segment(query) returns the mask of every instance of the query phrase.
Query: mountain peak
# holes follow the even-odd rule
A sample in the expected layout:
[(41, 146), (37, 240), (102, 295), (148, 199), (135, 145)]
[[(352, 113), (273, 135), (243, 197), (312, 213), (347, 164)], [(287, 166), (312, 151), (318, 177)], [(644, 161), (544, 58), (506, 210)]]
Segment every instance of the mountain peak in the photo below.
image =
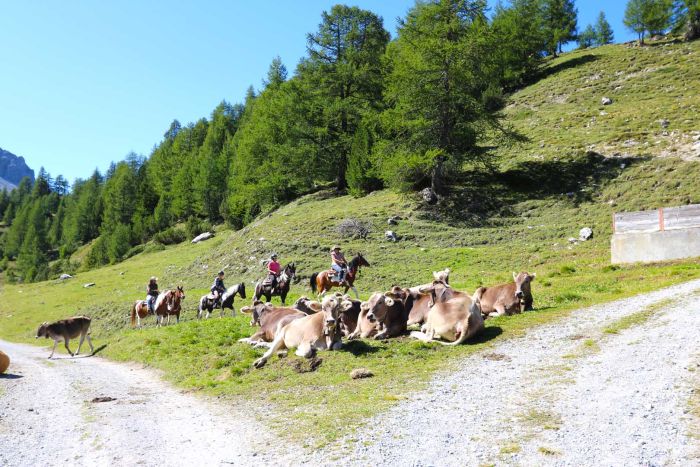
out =
[(26, 163), (25, 159), (1, 148), (0, 149), (0, 189), (8, 184), (9, 184), (8, 189), (12, 188), (16, 185), (25, 177), (29, 177), (33, 183), (35, 178), (34, 171)]

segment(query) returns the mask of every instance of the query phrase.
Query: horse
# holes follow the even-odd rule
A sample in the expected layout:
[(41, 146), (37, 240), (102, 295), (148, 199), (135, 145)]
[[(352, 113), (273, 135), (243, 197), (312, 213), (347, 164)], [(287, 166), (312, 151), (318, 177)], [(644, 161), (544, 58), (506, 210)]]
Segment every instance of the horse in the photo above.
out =
[(161, 293), (157, 298), (154, 306), (156, 317), (156, 325), (160, 327), (164, 322), (167, 315), (169, 325), (171, 315), (175, 315), (178, 323), (181, 310), (181, 303), (185, 298), (184, 290), (180, 285), (176, 289), (168, 290)]
[(134, 302), (131, 308), (131, 326), (132, 328), (136, 327), (141, 328), (141, 319), (144, 319), (149, 313), (147, 302), (144, 300), (138, 300)]
[(228, 288), (222, 295), (220, 300), (215, 300), (213, 296), (210, 294), (205, 295), (200, 298), (197, 318), (201, 319), (205, 309), (207, 312), (206, 318), (208, 319), (215, 308), (220, 308), (220, 318), (224, 316), (224, 309), (228, 308), (232, 310), (232, 316), (235, 316), (235, 309), (233, 306), (235, 295), (238, 294), (242, 299), (246, 299), (245, 284), (241, 283)]
[[(310, 285), (313, 292), (319, 295), (324, 295), (334, 287), (339, 287), (342, 285), (337, 281), (333, 280), (333, 276), (337, 273), (331, 269), (312, 274), (310, 280)], [(370, 267), (370, 265), (361, 253), (357, 253), (348, 264), (348, 269), (345, 278), (346, 285), (345, 286), (345, 295), (351, 288), (359, 300), (359, 293), (353, 284), (362, 266)]]
[(253, 301), (254, 302), (260, 299), (260, 297), (265, 296), (268, 302), (270, 301), (272, 296), (280, 296), (282, 305), (285, 305), (286, 298), (291, 286), (291, 282), (296, 276), (296, 268), (295, 263), (291, 262), (286, 266), (278, 278), (276, 287), (273, 290), (270, 284), (265, 285), (265, 280), (261, 280), (256, 283)]

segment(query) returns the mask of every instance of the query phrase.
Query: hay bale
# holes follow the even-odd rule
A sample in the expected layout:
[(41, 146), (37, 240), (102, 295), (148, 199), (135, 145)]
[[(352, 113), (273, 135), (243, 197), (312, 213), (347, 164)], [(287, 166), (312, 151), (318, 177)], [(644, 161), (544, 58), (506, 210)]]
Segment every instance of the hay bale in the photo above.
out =
[(10, 364), (10, 359), (8, 355), (1, 351), (0, 352), (0, 374), (4, 373), (8, 368)]

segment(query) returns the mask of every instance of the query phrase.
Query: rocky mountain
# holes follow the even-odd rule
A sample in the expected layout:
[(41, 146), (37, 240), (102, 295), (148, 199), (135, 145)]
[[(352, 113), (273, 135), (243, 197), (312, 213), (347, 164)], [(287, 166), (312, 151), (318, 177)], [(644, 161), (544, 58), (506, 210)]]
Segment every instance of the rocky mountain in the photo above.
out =
[(13, 190), (13, 189), (17, 186), (0, 177), (0, 191), (5, 190), (5, 189), (9, 191)]
[(0, 189), (8, 183), (14, 186), (18, 184), (24, 177), (28, 177), (34, 182), (34, 171), (26, 164), (25, 159), (1, 148), (0, 149)]

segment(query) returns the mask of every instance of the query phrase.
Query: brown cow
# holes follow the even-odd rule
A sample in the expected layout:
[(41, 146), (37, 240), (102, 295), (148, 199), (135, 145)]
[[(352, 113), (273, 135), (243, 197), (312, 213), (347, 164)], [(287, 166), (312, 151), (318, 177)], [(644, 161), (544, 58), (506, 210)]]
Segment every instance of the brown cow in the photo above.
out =
[(510, 315), (520, 313), (522, 310), (527, 311), (532, 310), (533, 299), (530, 284), (536, 277), (536, 273), (530, 274), (526, 272), (517, 273), (513, 272), (514, 282), (490, 287), (481, 287), (476, 290), (474, 297), (480, 299), (482, 310), (485, 316), (493, 315)]
[(312, 300), (305, 296), (301, 296), (292, 306), (292, 308), (296, 309), (303, 312), (308, 315), (309, 314), (313, 314), (319, 311), (321, 306), (320, 302), (316, 301), (317, 300)]
[[(53, 357), (57, 345), (60, 340), (63, 340), (66, 349), (71, 356), (78, 355), (83, 342), (86, 337), (92, 353), (94, 353), (94, 348), (89, 333), (89, 329), (91, 322), (91, 318), (84, 316), (78, 316), (54, 322), (50, 324), (47, 322), (42, 323), (38, 329), (35, 338), (44, 337), (54, 339), (54, 345), (49, 359)], [(69, 340), (80, 336), (79, 346), (75, 354), (69, 349)]]
[(296, 348), (296, 355), (309, 358), (318, 350), (338, 350), (342, 345), (336, 330), (340, 313), (344, 310), (352, 307), (352, 303), (338, 296), (334, 295), (323, 299), (321, 312), (293, 320), (287, 324), (278, 328), (274, 340), (266, 353), (254, 362), (254, 368), (262, 368), (271, 356), (283, 348)]
[(367, 302), (362, 303), (361, 308), (356, 327), (354, 332), (347, 337), (350, 339), (354, 339), (358, 337), (365, 338), (373, 336), (377, 339), (382, 339), (399, 336), (405, 333), (407, 329), (406, 326), (408, 316), (404, 304), (406, 297), (406, 292), (399, 287), (394, 286), (391, 291), (384, 293), (374, 293)]
[(248, 338), (239, 339), (239, 342), (243, 342), (258, 346), (263, 346), (265, 342), (273, 342), (276, 331), (293, 320), (307, 316), (301, 311), (287, 307), (275, 307), (260, 301), (255, 301), (252, 307), (250, 306), (242, 307), (240, 311), (243, 313), (250, 313), (254, 316), (251, 321), (251, 325), (259, 324), (260, 328), (255, 334)]
[[(410, 336), (426, 342), (437, 342), (443, 345), (459, 345), (485, 328), (478, 299), (474, 300), (467, 295), (461, 294), (443, 302), (437, 302), (430, 309), (426, 318), (426, 322), (422, 327), (421, 332), (412, 332)], [(432, 288), (431, 292), (439, 296), (442, 291), (440, 289), (446, 288), (445, 283), (436, 283)], [(437, 338), (441, 338), (450, 342), (435, 340)]]
[[(458, 291), (448, 286), (447, 282), (441, 281), (435, 281), (434, 283), (426, 286), (422, 286), (413, 292), (415, 288), (405, 289), (407, 296), (405, 303), (406, 310), (408, 314), (408, 320), (407, 325), (411, 326), (423, 324), (431, 307), (436, 303), (445, 301), (455, 297), (467, 295), (463, 292)], [(434, 289), (435, 293), (421, 293), (420, 290), (430, 289), (435, 283), (443, 283), (445, 287)]]
[(408, 289), (411, 293), (418, 294), (420, 293), (420, 289), (430, 288), (434, 282), (443, 282), (449, 285), (449, 276), (451, 271), (450, 268), (446, 268), (441, 271), (433, 271), (433, 283), (428, 283), (416, 286), (411, 287)]

